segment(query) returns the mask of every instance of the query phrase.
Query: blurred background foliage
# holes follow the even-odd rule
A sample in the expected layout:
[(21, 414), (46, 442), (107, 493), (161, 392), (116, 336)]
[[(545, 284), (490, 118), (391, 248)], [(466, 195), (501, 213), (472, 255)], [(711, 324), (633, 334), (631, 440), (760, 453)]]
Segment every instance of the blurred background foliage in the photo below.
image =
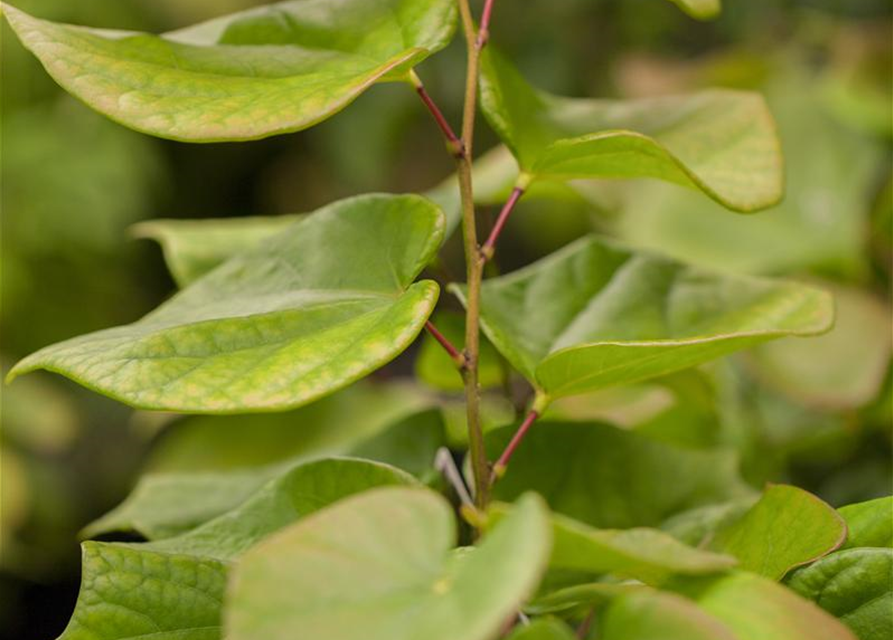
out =
[[(778, 120), (787, 160), (788, 197), (778, 208), (752, 216), (733, 215), (692, 192), (653, 182), (590, 184), (524, 201), (505, 236), (498, 267), (504, 271), (531, 262), (592, 229), (716, 269), (804, 278), (834, 290), (840, 318), (832, 334), (808, 341), (788, 340), (665, 380), (564, 401), (553, 408), (555, 417), (605, 420), (679, 447), (731, 449), (738, 454), (744, 477), (757, 488), (767, 481), (793, 481), (837, 505), (887, 494), (891, 491), (891, 191), (891, 8), (888, 0), (727, 0), (723, 18), (707, 24), (692, 22), (670, 4), (646, 0), (506, 0), (498, 5), (493, 38), (535, 84), (559, 94), (585, 96), (644, 96), (715, 85), (763, 90)], [(305, 212), (338, 198), (368, 191), (425, 191), (449, 176), (453, 167), (426, 113), (403, 86), (381, 85), (338, 116), (308, 132), (245, 144), (186, 145), (146, 138), (110, 123), (62, 93), (2, 26), (2, 366), (56, 340), (136, 319), (175, 289), (157, 247), (131, 236), (131, 224), (153, 218), (218, 218)], [(442, 412), (448, 442), (460, 443), (463, 429), (456, 384), (439, 373), (438, 352), (425, 345), (337, 398), (282, 417), (188, 418), (137, 413), (52, 376), (33, 374), (3, 389), (0, 503), (0, 638), (47, 639), (62, 631), (76, 596), (79, 570), (78, 530), (124, 499), (144, 470), (222, 469), (272, 462), (289, 456), (347, 450), (393, 421), (436, 406)], [(19, 7), (41, 17), (105, 27), (163, 31), (257, 3), (250, 0), (90, 0), (19, 0)], [(455, 45), (419, 70), (452, 121), (458, 123), (465, 53)], [(485, 365), (490, 424), (512, 421), (512, 407), (495, 392), (506, 386), (518, 405), (526, 396), (495, 357)], [(462, 272), (460, 249), (455, 240), (447, 244), (440, 277)], [(423, 390), (406, 386), (417, 356), (416, 370), (429, 385)], [(479, 150), (497, 144), (482, 124)], [(448, 317), (443, 323), (461, 334), (461, 325)]]

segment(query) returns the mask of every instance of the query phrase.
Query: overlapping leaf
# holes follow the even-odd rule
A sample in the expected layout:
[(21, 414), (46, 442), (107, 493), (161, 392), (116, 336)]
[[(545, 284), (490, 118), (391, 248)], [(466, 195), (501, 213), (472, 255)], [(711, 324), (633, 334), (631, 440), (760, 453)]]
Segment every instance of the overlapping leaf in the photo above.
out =
[(507, 640), (575, 640), (576, 637), (571, 629), (565, 624), (557, 620), (551, 619), (541, 619), (524, 626), (520, 626), (511, 634), (507, 638)]
[(600, 622), (601, 638), (605, 640), (649, 640), (653, 638), (664, 640), (740, 640), (727, 626), (698, 607), (695, 602), (674, 594), (643, 589), (618, 598), (607, 608)]
[[(737, 474), (737, 460), (726, 452), (700, 451), (671, 446), (604, 424), (539, 422), (532, 428), (516, 451), (506, 474), (494, 488), (495, 498), (509, 502), (527, 491), (535, 490), (546, 498), (553, 510), (596, 527), (623, 528), (656, 526), (673, 514), (698, 506), (723, 502), (749, 492)], [(516, 430), (509, 427), (488, 433), (486, 442), (489, 459), (496, 459)]]
[(457, 19), (453, 0), (291, 0), (230, 15), (162, 36), (84, 28), (39, 20), (5, 4), (3, 13), (26, 47), (36, 55), (59, 84), (93, 108), (128, 127), (165, 138), (198, 142), (253, 139), (304, 129), (338, 112), (376, 82), (405, 80), (412, 67), (450, 42)]
[(839, 509), (840, 514), (846, 522), (848, 529), (848, 533), (844, 548), (865, 547), (874, 547), (893, 548), (893, 497), (888, 496), (864, 502), (845, 506)]
[(274, 217), (257, 216), (244, 218), (192, 220), (156, 220), (139, 223), (131, 228), (135, 236), (154, 239), (162, 246), (166, 263), (177, 284), (182, 288), (209, 272), (236, 254), (252, 248), (265, 239), (278, 233), (297, 220), (298, 216), (289, 215)]
[[(658, 530), (641, 527), (628, 529), (597, 529), (568, 517), (556, 514), (552, 516), (553, 548), (549, 565), (551, 569), (578, 571), (588, 574), (612, 574), (626, 578), (633, 578), (651, 585), (660, 584), (673, 575), (702, 576), (721, 572), (730, 569), (737, 564), (733, 557), (687, 546), (669, 535)], [(500, 520), (508, 510), (505, 505), (497, 504), (492, 509), (493, 514)]]
[(12, 370), (11, 376), (41, 368), (60, 373), (80, 383), (135, 407), (186, 412), (231, 413), (255, 410), (278, 410), (300, 406), (349, 384), (393, 359), (417, 337), (437, 301), (439, 287), (431, 281), (411, 283), (441, 245), (444, 223), (442, 214), (431, 202), (416, 196), (368, 195), (341, 201), (316, 212), (214, 270), (136, 323), (83, 336), (44, 349), (25, 359)]
[(760, 500), (738, 521), (719, 532), (712, 547), (739, 558), (742, 568), (776, 580), (780, 579), (793, 568), (812, 562), (838, 548), (845, 540), (847, 529), (844, 521), (835, 510), (815, 496), (796, 487), (784, 485), (774, 485), (767, 488)]
[(755, 211), (775, 204), (782, 196), (782, 160), (773, 122), (762, 98), (756, 94), (727, 90), (707, 91), (687, 96), (631, 101), (590, 100), (559, 98), (535, 89), (497, 53), (489, 50), (484, 55), (481, 86), (481, 105), (492, 126), (517, 158), (525, 180), (567, 180), (585, 178), (655, 178), (699, 189), (726, 207), (740, 211)]
[(380, 486), (413, 484), (411, 476), (385, 465), (355, 460), (323, 460), (294, 468), (265, 485), (243, 504), (184, 534), (154, 542), (135, 544), (86, 542), (83, 547), (83, 576), (81, 590), (72, 618), (60, 640), (124, 640), (149, 636), (182, 640), (217, 640), (222, 637), (220, 620), (227, 573), (231, 563), (247, 549), (273, 532), (346, 496)]
[(460, 554), (454, 552), (456, 525), (449, 503), (430, 491), (392, 488), (373, 491), (339, 503), (265, 541), (242, 557), (231, 584), (226, 622), (227, 637), (231, 640), (283, 640), (296, 637), (323, 638), (330, 640), (488, 640), (496, 636), (506, 622), (535, 588), (548, 561), (550, 538), (546, 511), (540, 500), (530, 495), (518, 502), (512, 514), (487, 536), (479, 547)]
[(482, 327), (493, 344), (546, 398), (552, 399), (669, 374), (779, 337), (821, 334), (830, 328), (833, 316), (831, 297), (819, 290), (789, 282), (720, 275), (647, 253), (638, 253), (606, 239), (591, 235), (528, 267), (502, 277), (489, 280), (483, 286), (481, 316)]
[(848, 549), (831, 554), (793, 574), (788, 583), (792, 589), (840, 619), (856, 633), (861, 640), (885, 640), (893, 635), (893, 549), (864, 547)]

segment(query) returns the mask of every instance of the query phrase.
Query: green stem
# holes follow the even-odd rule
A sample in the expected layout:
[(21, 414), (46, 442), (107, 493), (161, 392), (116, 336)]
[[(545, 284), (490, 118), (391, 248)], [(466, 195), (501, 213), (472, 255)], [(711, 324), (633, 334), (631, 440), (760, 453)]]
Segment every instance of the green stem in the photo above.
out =
[(480, 414), (480, 395), (478, 369), (480, 338), (479, 322), (480, 318), (480, 292), (485, 260), (478, 244), (477, 235), (472, 173), (473, 149), (477, 101), (477, 90), (480, 71), (480, 55), (485, 41), (480, 38), (475, 26), (468, 0), (458, 0), (467, 47), (466, 84), (461, 138), (465, 152), (459, 160), (458, 173), (462, 211), (462, 224), (466, 265), (467, 289), (464, 381), (470, 458), (475, 484), (475, 502), (478, 509), (485, 510), (489, 502), (490, 472), (485, 450)]

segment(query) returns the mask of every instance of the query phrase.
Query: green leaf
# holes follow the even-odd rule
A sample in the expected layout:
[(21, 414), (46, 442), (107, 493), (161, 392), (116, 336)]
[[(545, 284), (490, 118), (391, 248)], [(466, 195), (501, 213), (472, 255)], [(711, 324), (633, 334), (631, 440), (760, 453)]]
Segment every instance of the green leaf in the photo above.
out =
[(795, 487), (786, 485), (771, 485), (766, 490), (760, 500), (738, 521), (718, 533), (713, 548), (737, 557), (742, 568), (778, 581), (791, 569), (812, 562), (838, 548), (845, 541), (847, 530), (845, 522), (835, 510), (814, 495)]
[(234, 413), (256, 410), (271, 411), (299, 407), (347, 385), (391, 361), (415, 339), (435, 306), (439, 289), (434, 281), (411, 283), (441, 245), (444, 223), (442, 214), (431, 202), (416, 196), (370, 195), (344, 200), (317, 211), (198, 280), (138, 322), (76, 338), (41, 350), (21, 362), (10, 372), (10, 378), (40, 368), (60, 373), (90, 388), (138, 408), (205, 413)]
[(539, 619), (527, 625), (518, 627), (508, 636), (506, 640), (575, 640), (576, 637), (571, 628), (559, 620), (553, 619)]
[(701, 609), (693, 602), (683, 597), (670, 593), (643, 589), (615, 599), (600, 618), (601, 640), (701, 640), (740, 640), (738, 636), (724, 624)]
[[(315, 434), (286, 460), (258, 467), (245, 468), (244, 460), (236, 469), (220, 472), (197, 471), (186, 464), (191, 448), (182, 451), (184, 472), (152, 472), (141, 477), (136, 488), (121, 505), (87, 527), (83, 533), (89, 537), (116, 531), (135, 532), (151, 540), (166, 538), (186, 532), (243, 503), (265, 483), (286, 473), (296, 465), (326, 456), (341, 455), (365, 458), (392, 465), (426, 480), (433, 478), (435, 453), (445, 443), (444, 423), (436, 411), (426, 411), (383, 423), (384, 416), (375, 416), (376, 404), (372, 402), (365, 406), (373, 413), (364, 420), (358, 417), (338, 436)], [(280, 416), (291, 416), (291, 420), (271, 424), (265, 415), (259, 426), (234, 418), (202, 418), (200, 426), (209, 428), (192, 432), (199, 442), (206, 442), (208, 448), (215, 450), (213, 428), (215, 419), (236, 427), (250, 436), (270, 425), (277, 427), (267, 435), (273, 439), (284, 430), (300, 431), (309, 427), (299, 421), (301, 417), (325, 416), (327, 412), (302, 410), (293, 414), (274, 414)], [(232, 443), (235, 448), (241, 444), (253, 456), (266, 453), (264, 442), (260, 452), (251, 453), (254, 444), (241, 437)], [(357, 395), (340, 393), (329, 403), (351, 401)], [(330, 417), (334, 421), (351, 417), (334, 411)], [(337, 422), (323, 421), (323, 425), (339, 432)], [(227, 469), (229, 465), (224, 464), (210, 469)], [(226, 429), (218, 437), (227, 438)]]
[(72, 618), (60, 640), (120, 640), (153, 637), (174, 640), (216, 640), (221, 637), (220, 622), (226, 576), (230, 563), (253, 545), (275, 531), (346, 496), (380, 486), (412, 484), (414, 480), (407, 474), (381, 464), (346, 459), (320, 461), (295, 467), (267, 484), (242, 505), (182, 535), (154, 542), (134, 544), (86, 542), (84, 548), (82, 588)]
[(733, 557), (687, 546), (667, 534), (657, 530), (642, 527), (622, 530), (596, 529), (566, 517), (555, 515), (553, 519), (553, 551), (549, 567), (575, 570), (597, 574), (610, 573), (622, 577), (637, 579), (647, 584), (658, 585), (674, 575), (707, 575), (728, 570), (737, 564)]
[(757, 496), (747, 496), (724, 503), (699, 507), (682, 512), (673, 516), (661, 524), (661, 529), (686, 544), (702, 548), (707, 546), (712, 542), (717, 531), (731, 525), (742, 517), (757, 501)]
[(594, 608), (600, 607), (618, 597), (631, 592), (647, 588), (639, 582), (591, 582), (558, 589), (541, 595), (525, 607), (525, 611), (532, 615), (539, 615), (566, 612), (573, 610), (587, 613)]
[(842, 548), (865, 547), (880, 547), (893, 548), (893, 497), (888, 496), (865, 502), (845, 506), (837, 510), (846, 522), (848, 529), (847, 539)]
[(854, 548), (834, 553), (794, 573), (788, 583), (789, 587), (803, 596), (814, 601), (825, 610), (839, 618), (852, 629), (861, 640), (886, 640), (893, 636), (893, 549), (869, 548)]
[(511, 514), (473, 552), (456, 555), (450, 552), (455, 544), (456, 524), (449, 504), (432, 492), (414, 489), (382, 489), (345, 500), (284, 531), (246, 553), (232, 577), (226, 621), (227, 637), (231, 640), (274, 640), (303, 637), (331, 640), (397, 640), (421, 638), (428, 640), (488, 640), (494, 636), (535, 588), (547, 563), (550, 545), (547, 512), (538, 499), (532, 495), (521, 500)]
[[(415, 365), (416, 376), (423, 382), (435, 389), (447, 391), (460, 391), (465, 388), (462, 377), (456, 365), (443, 348), (431, 335), (425, 334)], [(499, 387), (503, 383), (504, 372), (497, 353), (490, 342), (483, 338), (480, 345), (478, 361), (479, 367), (479, 383), (482, 388)], [(454, 345), (460, 349), (465, 342), (465, 325), (464, 316), (455, 313), (441, 312), (436, 315), (432, 321), (440, 332)]]
[(825, 335), (809, 341), (787, 339), (760, 346), (752, 353), (752, 361), (760, 378), (801, 403), (816, 407), (842, 410), (860, 408), (876, 398), (882, 387), (889, 363), (891, 350), (890, 311), (885, 304), (870, 294), (853, 288), (832, 287), (836, 310), (834, 328)]
[[(738, 564), (733, 557), (687, 546), (665, 533), (650, 528), (614, 529), (597, 529), (567, 517), (556, 514), (552, 517), (553, 547), (549, 565), (551, 569), (571, 570), (589, 574), (613, 574), (620, 577), (633, 578), (652, 585), (660, 584), (673, 575), (706, 575), (727, 570)], [(510, 509), (507, 505), (497, 504), (490, 508), (498, 523)]]
[(182, 288), (209, 272), (236, 254), (254, 247), (263, 240), (283, 230), (298, 219), (298, 215), (282, 215), (284, 216), (193, 220), (154, 220), (134, 225), (131, 230), (136, 237), (156, 240), (162, 247), (166, 263), (178, 286)]
[[(421, 443), (437, 437), (438, 427), (422, 413), (434, 406), (433, 399), (419, 393), (417, 388), (409, 385), (381, 383), (367, 379), (303, 407), (289, 412), (222, 416), (188, 416), (169, 425), (153, 447), (146, 467), (149, 472), (210, 471), (262, 466), (285, 461), (307, 460), (329, 455), (352, 455), (358, 457), (375, 457), (358, 455), (355, 449), (366, 441), (376, 438), (399, 440), (398, 431), (416, 428)], [(405, 426), (397, 424), (404, 420), (412, 424)], [(375, 459), (393, 464), (393, 460)]]
[(741, 572), (714, 582), (696, 598), (700, 607), (731, 629), (738, 640), (856, 640), (851, 632), (843, 625), (810, 602), (800, 597), (790, 590), (767, 579), (753, 574)]
[(702, 20), (716, 17), (721, 12), (721, 0), (671, 0), (691, 16)]
[[(825, 292), (794, 283), (712, 273), (648, 253), (637, 253), (623, 245), (591, 235), (538, 262), (513, 273), (486, 281), (482, 290), (481, 325), (494, 346), (549, 400), (669, 374), (779, 337), (815, 335), (830, 329), (833, 317), (832, 299)], [(462, 298), (462, 289), (452, 289)]]
[[(671, 446), (601, 423), (555, 423), (544, 421), (535, 424), (517, 449), (504, 476), (494, 488), (494, 499), (510, 502), (527, 491), (534, 490), (546, 498), (553, 510), (593, 526), (620, 529), (644, 526), (657, 526), (671, 515), (696, 506), (718, 503), (749, 492), (737, 474), (737, 460), (731, 453), (692, 450)], [(513, 426), (487, 433), (486, 446), (489, 459), (496, 459), (515, 432)]]
[(698, 189), (730, 209), (747, 212), (769, 207), (780, 200), (783, 192), (782, 159), (773, 121), (763, 99), (758, 94), (727, 90), (713, 90), (690, 95), (626, 101), (570, 99), (550, 95), (531, 87), (506, 60), (489, 48), (482, 57), (481, 106), (493, 128), (519, 161), (523, 184), (533, 180), (565, 181), (586, 178), (654, 178)]
[(93, 108), (125, 126), (160, 137), (195, 142), (254, 139), (306, 129), (340, 111), (376, 82), (407, 80), (412, 67), (448, 44), (454, 31), (457, 16), (453, 0), (293, 0), (230, 15), (161, 36), (84, 28), (38, 20), (8, 5), (3, 5), (5, 17), (25, 46), (33, 52), (60, 85)]

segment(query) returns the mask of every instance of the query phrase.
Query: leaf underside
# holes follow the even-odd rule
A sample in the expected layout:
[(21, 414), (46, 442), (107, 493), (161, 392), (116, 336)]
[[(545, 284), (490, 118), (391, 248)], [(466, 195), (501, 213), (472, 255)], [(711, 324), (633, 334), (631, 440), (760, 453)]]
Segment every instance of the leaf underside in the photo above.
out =
[[(815, 335), (830, 329), (834, 308), (829, 294), (796, 283), (717, 274), (647, 253), (639, 253), (607, 239), (591, 235), (526, 268), (485, 282), (482, 291), (481, 324), (489, 340), (540, 392), (553, 399), (669, 374), (779, 337)], [(453, 289), (461, 298), (462, 289)]]
[(71, 26), (37, 19), (8, 5), (3, 5), (4, 15), (25, 46), (35, 54), (58, 84), (93, 108), (125, 126), (160, 137), (193, 142), (248, 140), (305, 129), (337, 113), (376, 82), (405, 80), (412, 67), (449, 43), (456, 25), (456, 11), (453, 0), (292, 0), (229, 15), (161, 36)]
[(90, 388), (136, 407), (184, 412), (223, 413), (280, 410), (300, 406), (343, 387), (392, 360), (415, 339), (435, 306), (439, 287), (432, 281), (411, 283), (439, 248), (443, 238), (444, 216), (432, 203), (418, 196), (367, 195), (345, 200), (319, 210), (232, 259), (198, 280), (138, 322), (72, 339), (46, 348), (21, 361), (10, 373), (10, 378), (40, 368), (60, 373)]
[(630, 101), (575, 99), (554, 96), (535, 89), (499, 54), (489, 49), (484, 54), (481, 84), (481, 106), (491, 125), (513, 153), (527, 179), (561, 181), (589, 178), (654, 178), (698, 189), (729, 209), (748, 213), (774, 205), (781, 199), (783, 191), (783, 166), (775, 125), (762, 97), (755, 93), (727, 90), (713, 90), (682, 96), (671, 96)]

